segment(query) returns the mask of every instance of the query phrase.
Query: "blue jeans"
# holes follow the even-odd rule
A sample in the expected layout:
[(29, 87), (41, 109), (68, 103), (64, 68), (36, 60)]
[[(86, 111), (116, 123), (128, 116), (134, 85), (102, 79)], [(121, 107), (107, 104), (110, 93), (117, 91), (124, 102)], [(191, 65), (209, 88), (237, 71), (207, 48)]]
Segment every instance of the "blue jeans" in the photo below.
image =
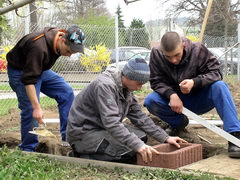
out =
[[(69, 84), (66, 83), (63, 78), (51, 70), (45, 70), (38, 79), (35, 85), (37, 96), (39, 101), (40, 91), (49, 97), (53, 98), (57, 101), (60, 119), (60, 132), (62, 137), (62, 141), (66, 139), (66, 130), (68, 114), (73, 101), (74, 97), (73, 91)], [(38, 144), (38, 140), (37, 136), (29, 133), (34, 127), (38, 126), (37, 120), (33, 119), (32, 114), (33, 110), (30, 102), (26, 92), (24, 84), (20, 81), (23, 73), (21, 70), (18, 70), (8, 66), (8, 71), (9, 83), (14, 92), (16, 93), (18, 101), (18, 106), (21, 111), (21, 139), (22, 143), (19, 146), (21, 150), (28, 151), (35, 151), (35, 149)]]
[[(236, 109), (231, 94), (227, 85), (222, 81), (218, 81), (196, 92), (185, 94), (179, 93), (178, 96), (182, 101), (184, 106), (188, 109), (197, 114), (203, 114), (209, 111), (215, 107), (217, 111), (224, 124), (223, 127), (224, 130), (230, 133), (233, 132), (240, 132), (240, 123)], [(177, 128), (183, 124), (183, 114), (179, 114), (172, 111), (169, 105), (169, 100), (163, 97), (156, 92), (151, 92), (145, 99), (144, 105), (148, 110), (152, 114), (157, 116), (164, 121), (174, 128)]]

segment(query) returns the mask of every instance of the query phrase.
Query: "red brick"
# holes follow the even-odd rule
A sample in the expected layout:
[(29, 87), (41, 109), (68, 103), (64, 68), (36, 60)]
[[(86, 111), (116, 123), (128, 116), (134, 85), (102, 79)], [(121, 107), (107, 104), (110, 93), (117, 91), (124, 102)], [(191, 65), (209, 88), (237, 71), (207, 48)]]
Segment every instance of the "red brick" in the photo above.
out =
[(156, 167), (166, 168), (175, 169), (185, 165), (190, 164), (194, 162), (196, 162), (202, 159), (202, 145), (200, 144), (182, 143), (180, 148), (177, 148), (176, 146), (164, 143), (165, 144), (160, 144), (152, 147), (156, 149), (161, 153), (159, 154), (153, 154), (153, 158), (152, 162), (145, 163), (140, 155), (141, 154), (137, 154), (137, 165), (149, 166)]

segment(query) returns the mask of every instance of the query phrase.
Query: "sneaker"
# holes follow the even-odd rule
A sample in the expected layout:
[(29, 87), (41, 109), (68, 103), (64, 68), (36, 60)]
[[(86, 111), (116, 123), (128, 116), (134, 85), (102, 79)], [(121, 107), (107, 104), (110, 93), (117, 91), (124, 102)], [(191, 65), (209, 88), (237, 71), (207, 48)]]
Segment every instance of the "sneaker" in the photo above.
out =
[[(240, 147), (239, 147), (234, 144), (230, 142), (228, 142), (228, 151), (229, 157), (234, 158), (240, 158)], [(240, 132), (232, 132), (234, 133), (229, 133), (232, 135), (239, 139), (240, 139)]]
[(170, 136), (178, 136), (179, 132), (176, 128), (173, 128), (169, 126), (166, 130), (165, 128), (165, 132)]

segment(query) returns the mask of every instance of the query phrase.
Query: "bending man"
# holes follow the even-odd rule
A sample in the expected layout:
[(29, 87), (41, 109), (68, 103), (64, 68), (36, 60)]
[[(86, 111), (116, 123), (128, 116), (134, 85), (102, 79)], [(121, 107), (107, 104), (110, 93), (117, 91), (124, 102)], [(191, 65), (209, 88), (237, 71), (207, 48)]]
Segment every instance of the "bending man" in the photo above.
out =
[(38, 143), (38, 140), (36, 135), (29, 134), (29, 131), (33, 129), (33, 127), (43, 123), (43, 112), (39, 100), (39, 94), (41, 92), (57, 101), (60, 117), (60, 129), (62, 140), (66, 141), (66, 135), (67, 117), (74, 98), (73, 90), (64, 80), (64, 79), (50, 69), (61, 55), (64, 56), (69, 56), (74, 53), (79, 52), (83, 52), (83, 46), (84, 34), (78, 26), (74, 25), (67, 29), (67, 31), (54, 28), (46, 28), (42, 31), (29, 34), (23, 37), (7, 55), (9, 84), (13, 90), (17, 95), (18, 101), (18, 105), (21, 110), (21, 137), (22, 143), (18, 146), (25, 151), (34, 151)]

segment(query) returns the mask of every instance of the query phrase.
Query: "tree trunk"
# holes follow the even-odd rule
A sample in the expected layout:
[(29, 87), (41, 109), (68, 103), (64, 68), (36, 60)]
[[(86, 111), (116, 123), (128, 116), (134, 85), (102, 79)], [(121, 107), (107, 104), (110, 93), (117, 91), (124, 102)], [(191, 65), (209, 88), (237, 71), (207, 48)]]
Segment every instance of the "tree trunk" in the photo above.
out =
[(29, 4), (30, 14), (31, 12), (30, 17), (30, 29), (29, 27), (30, 31), (31, 32), (32, 32), (36, 30), (37, 28), (38, 30), (37, 23), (37, 14), (36, 9), (37, 9), (35, 5), (35, 2)]

